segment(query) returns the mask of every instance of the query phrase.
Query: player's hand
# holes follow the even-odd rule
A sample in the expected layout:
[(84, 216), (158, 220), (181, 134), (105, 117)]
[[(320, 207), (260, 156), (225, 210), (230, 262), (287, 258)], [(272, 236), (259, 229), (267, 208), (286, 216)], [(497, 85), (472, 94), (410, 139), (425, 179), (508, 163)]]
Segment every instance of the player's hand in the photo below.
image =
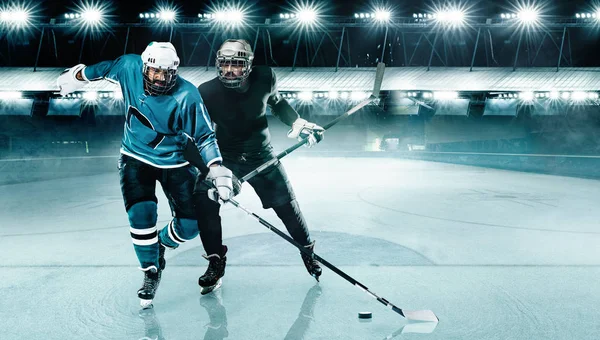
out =
[(71, 68), (66, 69), (60, 74), (57, 80), (57, 84), (60, 90), (60, 95), (63, 96), (81, 89), (88, 83), (88, 81), (82, 80), (77, 79), (77, 73), (81, 71), (85, 68), (85, 64), (79, 64)]
[(318, 143), (323, 139), (325, 130), (320, 126), (314, 123), (305, 120), (299, 117), (292, 125), (292, 129), (288, 132), (287, 136), (290, 138), (299, 139), (297, 140), (307, 139), (307, 143), (305, 145), (309, 148)]
[[(224, 203), (235, 196), (234, 190), (233, 179), (233, 173), (227, 168), (221, 165), (216, 166), (210, 166), (208, 176), (207, 174), (206, 180), (210, 181), (214, 187), (208, 190), (208, 195), (210, 199), (220, 204)], [(239, 183), (237, 179), (235, 180)]]

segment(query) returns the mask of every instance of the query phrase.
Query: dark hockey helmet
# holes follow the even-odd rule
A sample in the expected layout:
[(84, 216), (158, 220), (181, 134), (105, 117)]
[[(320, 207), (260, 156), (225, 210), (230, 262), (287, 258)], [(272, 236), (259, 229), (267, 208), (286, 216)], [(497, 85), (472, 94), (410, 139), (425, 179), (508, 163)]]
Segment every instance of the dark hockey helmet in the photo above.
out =
[(252, 64), (254, 57), (250, 44), (245, 40), (231, 39), (227, 39), (221, 46), (217, 52), (216, 65), (218, 78), (226, 88), (239, 88), (248, 77), (251, 71)]
[[(141, 56), (143, 63), (143, 73), (146, 90), (150, 95), (162, 95), (167, 93), (175, 86), (177, 79), (177, 71), (180, 61), (173, 45), (168, 42), (151, 42), (144, 51)], [(154, 76), (157, 72), (159, 76)], [(151, 72), (153, 76), (151, 77)]]

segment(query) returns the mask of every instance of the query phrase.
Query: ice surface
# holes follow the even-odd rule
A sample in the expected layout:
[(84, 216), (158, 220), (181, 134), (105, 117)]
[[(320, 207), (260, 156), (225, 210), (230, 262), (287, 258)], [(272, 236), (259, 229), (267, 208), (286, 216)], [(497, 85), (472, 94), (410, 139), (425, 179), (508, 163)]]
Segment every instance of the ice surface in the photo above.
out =
[[(410, 323), (326, 268), (319, 285), (306, 273), (297, 250), (244, 213), (231, 206), (223, 207), (224, 239), (230, 250), (223, 286), (216, 292), (200, 298), (197, 279), (207, 265), (199, 238), (166, 255), (168, 264), (152, 310), (140, 314), (136, 292), (142, 281), (131, 242), (116, 173), (0, 186), (0, 339), (186, 339), (482, 339), (596, 339), (600, 331), (600, 237), (600, 181), (523, 173), (427, 162), (377, 158), (308, 158), (291, 156), (283, 161), (316, 243), (316, 252), (392, 303), (407, 310), (432, 310), (441, 320), (431, 333)], [(253, 190), (245, 184), (238, 201), (279, 228), (283, 228), (273, 211), (264, 211)], [(164, 226), (171, 217), (166, 200), (159, 190), (159, 223)], [(356, 313), (366, 310), (373, 312), (373, 319), (360, 323)]]

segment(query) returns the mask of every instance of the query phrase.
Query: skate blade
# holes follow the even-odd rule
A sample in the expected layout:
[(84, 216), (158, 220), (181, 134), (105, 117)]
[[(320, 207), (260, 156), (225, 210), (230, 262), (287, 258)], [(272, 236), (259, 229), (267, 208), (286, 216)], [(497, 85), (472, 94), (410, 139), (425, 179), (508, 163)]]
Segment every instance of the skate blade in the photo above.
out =
[(140, 306), (142, 309), (146, 309), (153, 308), (152, 302), (153, 300), (140, 299)]
[(208, 294), (214, 290), (218, 288), (222, 285), (222, 279), (219, 279), (215, 285), (205, 287), (201, 287), (201, 295), (205, 295)]

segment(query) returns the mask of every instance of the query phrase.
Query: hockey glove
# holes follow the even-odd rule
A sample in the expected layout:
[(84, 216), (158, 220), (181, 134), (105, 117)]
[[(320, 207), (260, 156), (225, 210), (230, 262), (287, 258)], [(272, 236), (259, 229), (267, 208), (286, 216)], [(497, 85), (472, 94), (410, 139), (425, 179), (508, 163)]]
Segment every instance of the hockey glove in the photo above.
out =
[(293, 124), (287, 135), (290, 138), (300, 140), (307, 138), (308, 140), (305, 145), (310, 148), (311, 147), (319, 142), (323, 139), (323, 135), (325, 131), (322, 127), (313, 123), (307, 121), (299, 117)]
[[(227, 168), (223, 166), (217, 166), (215, 167), (209, 167), (209, 172), (206, 178), (215, 187), (208, 190), (208, 195), (210, 199), (221, 204), (225, 202), (234, 197), (233, 175), (231, 171)], [(235, 180), (239, 183), (239, 181)]]
[(57, 80), (58, 87), (60, 88), (60, 95), (64, 96), (68, 94), (81, 89), (90, 82), (85, 80), (82, 81), (77, 79), (76, 76), (78, 72), (83, 70), (87, 66), (83, 64), (79, 64), (71, 68), (64, 70), (60, 75)]

